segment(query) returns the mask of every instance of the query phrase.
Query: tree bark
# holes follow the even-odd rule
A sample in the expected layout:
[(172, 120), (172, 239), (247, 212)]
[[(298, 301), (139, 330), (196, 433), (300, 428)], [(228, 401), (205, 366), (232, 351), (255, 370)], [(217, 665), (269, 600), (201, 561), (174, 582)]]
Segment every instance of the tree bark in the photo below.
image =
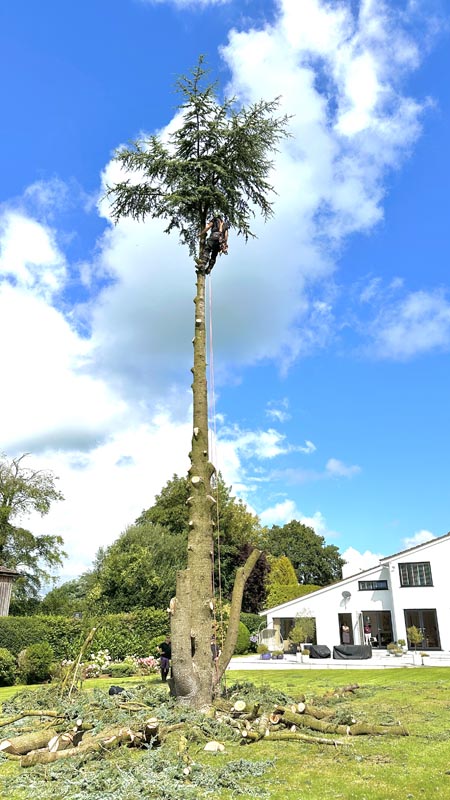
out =
[(188, 500), (190, 511), (187, 569), (178, 573), (176, 597), (173, 605), (171, 623), (172, 647), (172, 691), (181, 702), (195, 708), (199, 708), (210, 703), (212, 696), (213, 670), (211, 644), (214, 601), (212, 581), (213, 553), (213, 529), (211, 509), (215, 502), (211, 494), (211, 477), (215, 470), (209, 461), (206, 365), (205, 282), (205, 275), (198, 269), (195, 307), (193, 383), (193, 431), (190, 457), (191, 465), (188, 473), (191, 487), (191, 494)]
[(218, 667), (215, 673), (214, 682), (218, 683), (223, 675), (233, 654), (237, 639), (243, 593), (247, 579), (251, 573), (262, 552), (255, 548), (248, 557), (244, 565), (237, 570), (236, 576), (233, 589), (228, 628), (223, 650), (219, 658)]

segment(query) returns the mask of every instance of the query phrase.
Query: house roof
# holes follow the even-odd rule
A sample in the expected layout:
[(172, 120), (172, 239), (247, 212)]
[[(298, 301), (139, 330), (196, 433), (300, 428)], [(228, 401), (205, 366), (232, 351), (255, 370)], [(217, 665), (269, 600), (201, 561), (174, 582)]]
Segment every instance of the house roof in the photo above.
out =
[(17, 570), (5, 567), (0, 565), (0, 576), (17, 576), (20, 574)]
[(428, 540), (427, 541), (407, 549), (391, 555), (380, 559), (380, 563), (383, 564), (387, 563), (391, 560), (408, 553), (419, 550), (432, 544), (436, 544), (450, 537), (450, 532), (439, 537), (433, 537)]
[(341, 589), (355, 580), (355, 577), (368, 576), (374, 573), (379, 572), (381, 564), (378, 564), (373, 567), (355, 574), (339, 581), (321, 588), (314, 591), (273, 607), (260, 612), (260, 616), (266, 616), (268, 612), (284, 609), (299, 602), (319, 595), (320, 594), (334, 590), (339, 587)]

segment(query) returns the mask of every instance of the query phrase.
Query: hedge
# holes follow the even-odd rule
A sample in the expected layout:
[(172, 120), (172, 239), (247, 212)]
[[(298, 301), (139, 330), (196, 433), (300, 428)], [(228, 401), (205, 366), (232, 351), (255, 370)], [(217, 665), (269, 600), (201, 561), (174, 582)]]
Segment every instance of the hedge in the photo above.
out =
[(267, 626), (267, 618), (263, 617), (258, 614), (249, 613), (241, 612), (240, 616), (240, 620), (249, 630), (250, 634), (257, 633), (259, 629), (263, 628)]
[(166, 611), (150, 608), (134, 612), (78, 619), (59, 616), (40, 616), (25, 617), (13, 616), (0, 618), (0, 648), (6, 648), (16, 656), (28, 646), (45, 641), (51, 645), (56, 660), (75, 658), (79, 653), (81, 645), (88, 633), (94, 627), (98, 628), (90, 648), (90, 652), (107, 649), (114, 660), (124, 658), (128, 655), (146, 656), (150, 654), (150, 641), (156, 637), (166, 635), (169, 625)]

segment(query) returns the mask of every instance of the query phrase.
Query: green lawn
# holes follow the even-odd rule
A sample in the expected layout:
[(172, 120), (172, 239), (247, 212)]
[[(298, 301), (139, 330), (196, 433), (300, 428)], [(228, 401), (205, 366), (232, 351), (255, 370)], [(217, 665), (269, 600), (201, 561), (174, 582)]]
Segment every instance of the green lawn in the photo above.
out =
[[(203, 743), (189, 742), (188, 753), (193, 763), (207, 768), (213, 777), (228, 763), (233, 762), (239, 778), (239, 768), (247, 790), (239, 796), (245, 800), (257, 795), (273, 800), (339, 800), (413, 800), (432, 796), (434, 800), (448, 800), (450, 793), (450, 728), (448, 723), (450, 707), (450, 671), (446, 668), (423, 668), (414, 669), (370, 670), (267, 671), (241, 671), (226, 674), (228, 687), (238, 682), (249, 682), (281, 691), (295, 698), (302, 694), (308, 698), (319, 697), (332, 688), (355, 682), (362, 688), (357, 694), (338, 701), (340, 710), (352, 712), (357, 719), (380, 724), (401, 721), (409, 731), (409, 737), (367, 736), (351, 737), (343, 747), (305, 744), (301, 742), (271, 742), (270, 738), (244, 747), (235, 742), (226, 742), (226, 752), (218, 755), (203, 753)], [(27, 800), (31, 797), (58, 800), (75, 796), (70, 786), (71, 767), (65, 761), (65, 771), (47, 768), (46, 782), (34, 783), (33, 768), (21, 773), (30, 783), (31, 789), (0, 795), (9, 800)], [(128, 770), (129, 782), (121, 800), (133, 800), (145, 797), (161, 797), (172, 800), (170, 792), (144, 795), (138, 785), (139, 777), (136, 770), (135, 785), (130, 765), (141, 763), (141, 759), (164, 759), (165, 744), (158, 753), (133, 754), (129, 751), (108, 756), (110, 770)], [(230, 800), (238, 795), (233, 791), (219, 788), (212, 777), (210, 783), (199, 789), (181, 783), (172, 799), (213, 797), (217, 800)], [(88, 779), (80, 796), (85, 800), (110, 800), (111, 791), (91, 790)], [(273, 760), (262, 776), (249, 777), (248, 761), (262, 761)], [(0, 761), (0, 777), (20, 773), (20, 767), (15, 763)], [(84, 688), (109, 687), (109, 681), (87, 681)], [(0, 702), (11, 696), (14, 690), (0, 688)], [(98, 784), (100, 767), (98, 760), (85, 767), (95, 770)], [(125, 679), (121, 684), (133, 687), (137, 679)], [(159, 685), (157, 677), (148, 679), (149, 686)]]

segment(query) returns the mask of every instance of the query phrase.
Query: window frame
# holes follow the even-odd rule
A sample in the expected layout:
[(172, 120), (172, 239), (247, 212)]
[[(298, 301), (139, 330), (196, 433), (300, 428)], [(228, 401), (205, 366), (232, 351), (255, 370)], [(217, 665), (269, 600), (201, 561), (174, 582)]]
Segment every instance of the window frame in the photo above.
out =
[[(401, 588), (426, 588), (433, 587), (433, 580), (432, 576), (431, 563), (429, 562), (402, 562), (398, 564), (400, 585)], [(405, 582), (405, 576), (407, 579)]]
[[(385, 591), (389, 589), (388, 582), (385, 578), (380, 580), (364, 581), (358, 581), (358, 591)], [(383, 586), (378, 585), (383, 583)]]

